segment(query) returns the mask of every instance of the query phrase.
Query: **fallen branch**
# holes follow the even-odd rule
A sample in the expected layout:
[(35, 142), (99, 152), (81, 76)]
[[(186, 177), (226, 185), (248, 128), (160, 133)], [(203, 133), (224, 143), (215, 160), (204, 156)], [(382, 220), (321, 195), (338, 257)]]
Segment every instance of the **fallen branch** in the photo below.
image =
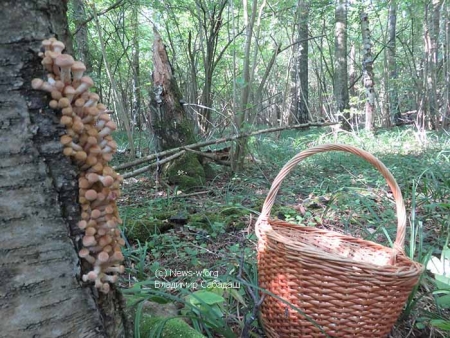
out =
[(232, 164), (228, 161), (224, 161), (218, 158), (215, 154), (211, 153), (206, 153), (198, 151), (188, 148), (184, 149), (186, 150), (200, 156), (208, 158), (220, 164), (229, 166)]
[(143, 173), (147, 172), (150, 168), (159, 166), (160, 165), (164, 164), (173, 160), (174, 159), (179, 157), (185, 153), (185, 151), (183, 150), (179, 152), (160, 161), (158, 161), (147, 166), (138, 169), (134, 171), (123, 174), (122, 176), (124, 179), (136, 176)]
[(294, 129), (302, 129), (312, 127), (321, 127), (335, 125), (339, 124), (334, 122), (332, 123), (311, 123), (301, 124), (290, 126), (285, 126), (265, 129), (252, 132), (239, 134), (228, 137), (207, 141), (197, 143), (175, 148), (147, 156), (125, 164), (119, 165), (113, 168), (116, 171), (129, 168), (137, 165), (151, 161), (155, 159), (167, 156), (178, 152), (182, 150), (194, 149), (199, 148), (210, 145), (224, 143), (224, 142), (236, 140), (242, 138), (259, 135), (261, 134)]

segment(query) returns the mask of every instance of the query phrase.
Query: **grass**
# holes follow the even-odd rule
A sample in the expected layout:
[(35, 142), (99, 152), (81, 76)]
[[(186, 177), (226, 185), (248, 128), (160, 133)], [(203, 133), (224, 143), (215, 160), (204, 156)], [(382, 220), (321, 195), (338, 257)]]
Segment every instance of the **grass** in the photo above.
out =
[[(254, 337), (262, 336), (256, 305), (259, 300), (257, 278), (254, 224), (272, 181), (282, 166), (295, 154), (314, 145), (326, 143), (343, 143), (356, 146), (372, 153), (388, 167), (401, 187), (407, 208), (409, 225), (405, 250), (407, 255), (424, 264), (433, 256), (442, 257), (448, 245), (450, 233), (450, 140), (447, 134), (429, 133), (427, 143), (420, 142), (412, 128), (395, 128), (371, 134), (329, 133), (323, 129), (284, 132), (279, 135), (260, 135), (249, 140), (250, 151), (257, 160), (249, 163), (243, 172), (233, 175), (222, 167), (216, 167), (217, 176), (202, 189), (204, 193), (186, 197), (177, 194), (176, 187), (162, 191), (155, 188), (150, 177), (142, 177), (133, 183), (127, 181), (120, 204), (125, 234), (131, 234), (137, 220), (152, 218), (157, 223), (165, 224), (170, 220), (154, 216), (162, 211), (173, 216), (181, 211), (188, 215), (186, 224), (177, 224), (161, 233), (152, 230), (145, 242), (128, 237), (126, 251), (128, 278), (124, 280), (125, 292), (141, 299), (163, 298), (179, 305), (181, 314), (197, 330), (208, 336), (239, 336), (244, 330)], [(382, 176), (372, 167), (354, 155), (336, 152), (313, 156), (301, 163), (284, 181), (271, 215), (295, 223), (326, 228), (368, 239), (389, 246), (394, 241), (396, 233), (396, 214), (391, 195)], [(450, 282), (426, 271), (407, 303), (403, 315), (391, 333), (391, 337), (447, 337), (450, 320), (449, 302)], [(163, 276), (165, 281), (174, 282), (186, 287), (167, 289), (156, 289), (155, 283), (159, 278), (156, 272), (169, 270), (192, 271), (201, 273), (193, 276)], [(235, 289), (222, 289), (213, 283), (208, 286), (195, 288), (203, 280), (239, 284)], [(214, 301), (202, 294), (194, 296), (200, 289), (217, 295)]]

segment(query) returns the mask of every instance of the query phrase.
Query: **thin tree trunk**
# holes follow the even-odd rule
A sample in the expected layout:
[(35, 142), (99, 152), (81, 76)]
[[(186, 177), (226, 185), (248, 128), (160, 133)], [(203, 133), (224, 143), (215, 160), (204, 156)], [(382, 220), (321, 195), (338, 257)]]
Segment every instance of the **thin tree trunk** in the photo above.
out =
[[(137, 126), (138, 130), (141, 130), (142, 127), (143, 117), (141, 113), (141, 105), (140, 64), (140, 57), (139, 16), (139, 2), (137, 1), (133, 4), (132, 15), (133, 39), (132, 68), (132, 117), (133, 125)], [(134, 129), (132, 127), (132, 132)]]
[(308, 94), (308, 28), (309, 6), (308, 1), (302, 0), (298, 0), (298, 32), (297, 37), (302, 42), (294, 47), (295, 55), (291, 81), (292, 85), (292, 90), (291, 88), (293, 102), (291, 106), (292, 112), (298, 123), (306, 123), (309, 119)]
[(440, 15), (440, 11), (442, 6), (443, 0), (433, 0), (432, 3), (431, 22), (429, 26), (429, 42), (428, 61), (429, 65), (428, 70), (428, 97), (429, 107), (430, 127), (434, 129), (438, 129), (438, 117), (439, 111), (438, 105), (437, 82), (438, 55), (439, 51), (439, 37)]
[(347, 0), (338, 0), (336, 5), (335, 14), (335, 58), (334, 81), (334, 93), (337, 109), (341, 116), (339, 119), (342, 123), (344, 129), (348, 130), (352, 129), (349, 123), (349, 104), (348, 81), (347, 58)]
[(91, 6), (94, 12), (94, 19), (96, 26), (97, 30), (102, 53), (103, 60), (105, 67), (106, 72), (111, 85), (113, 99), (113, 103), (118, 117), (120, 121), (123, 125), (125, 129), (127, 136), (128, 140), (128, 144), (130, 151), (130, 157), (135, 157), (135, 150), (133, 137), (131, 128), (129, 118), (126, 113), (123, 102), (119, 94), (118, 88), (115, 81), (113, 77), (107, 60), (104, 41), (103, 40), (102, 33), (100, 25), (95, 6), (95, 3), (92, 3)]
[[(0, 72), (3, 76), (0, 86), (0, 138), (2, 145), (0, 152), (0, 222), (2, 229), (0, 233), (0, 336), (5, 338), (32, 337), (126, 337), (123, 319), (123, 304), (118, 291), (98, 295), (94, 288), (83, 286), (80, 282), (80, 264), (75, 245), (78, 241), (80, 232), (76, 224), (80, 217), (80, 208), (77, 203), (78, 191), (75, 168), (63, 155), (59, 139), (63, 131), (57, 120), (56, 113), (48, 108), (47, 95), (42, 92), (31, 90), (31, 79), (44, 75), (38, 54), (41, 40), (55, 34), (62, 40), (67, 41), (66, 2), (58, 0), (37, 1), (17, 0), (13, 2), (1, 2), (0, 15)], [(32, 20), (22, 20), (29, 16)]]
[[(244, 12), (244, 18), (246, 26), (246, 33), (244, 52), (243, 73), (242, 77), (243, 81), (240, 100), (239, 110), (236, 114), (235, 120), (235, 124), (238, 129), (241, 128), (248, 115), (248, 109), (251, 85), (250, 55), (253, 33), (253, 28), (255, 24), (258, 0), (253, 0), (252, 2), (250, 18), (249, 16), (247, 0), (243, 0)], [(243, 161), (245, 154), (247, 144), (246, 139), (241, 139), (237, 141), (232, 153), (231, 161), (232, 163), (232, 170), (237, 171), (241, 170), (243, 166)]]
[(369, 131), (373, 129), (374, 120), (375, 104), (374, 76), (373, 69), (373, 58), (371, 49), (372, 45), (371, 40), (369, 24), (368, 14), (363, 11), (360, 15), (362, 36), (363, 50), (363, 80), (366, 92), (365, 117), (365, 129)]
[(445, 28), (444, 26), (445, 32), (445, 60), (444, 64), (445, 80), (446, 83), (445, 90), (444, 110), (442, 118), (442, 128), (446, 130), (450, 129), (450, 86), (448, 85), (450, 82), (450, 4), (446, 3), (444, 18)]
[(389, 40), (388, 45), (387, 52), (389, 75), (389, 88), (384, 89), (388, 91), (388, 103), (389, 115), (391, 119), (393, 119), (394, 124), (398, 125), (400, 121), (401, 117), (401, 113), (399, 107), (398, 96), (397, 83), (397, 73), (396, 50), (396, 32), (397, 10), (397, 5), (396, 0), (391, 0), (390, 2), (388, 24), (388, 30)]

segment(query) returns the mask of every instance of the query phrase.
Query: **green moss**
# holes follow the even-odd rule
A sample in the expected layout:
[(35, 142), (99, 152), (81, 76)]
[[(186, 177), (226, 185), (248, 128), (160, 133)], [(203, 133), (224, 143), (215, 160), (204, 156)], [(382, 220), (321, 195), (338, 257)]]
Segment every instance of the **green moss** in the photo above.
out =
[[(169, 338), (204, 338), (204, 336), (196, 331), (180, 318), (173, 318), (166, 321), (161, 333), (160, 337)], [(142, 338), (151, 337), (156, 337), (159, 327), (166, 319), (162, 317), (153, 317), (148, 315), (144, 315), (141, 321), (140, 326), (140, 334)]]
[(126, 217), (125, 228), (125, 235), (130, 240), (136, 241), (138, 240), (142, 243), (148, 241), (153, 234), (157, 234), (165, 232), (174, 226), (168, 221), (171, 216), (176, 213), (176, 210), (172, 210), (168, 211), (164, 210), (154, 210), (150, 211), (143, 208), (134, 210)]
[(217, 175), (217, 174), (213, 168), (209, 163), (203, 163), (203, 166), (205, 174), (206, 179), (210, 180), (214, 179)]
[(230, 206), (221, 210), (216, 210), (209, 212), (193, 214), (189, 215), (189, 225), (206, 230), (210, 230), (213, 224), (217, 224), (221, 223), (227, 227), (231, 227), (240, 229), (246, 226), (244, 221), (244, 217), (248, 215), (250, 211), (248, 211), (239, 207)]
[(167, 167), (166, 173), (168, 180), (170, 183), (178, 185), (179, 189), (183, 190), (201, 186), (203, 186), (206, 180), (204, 170), (196, 155), (194, 154), (186, 154), (181, 157), (171, 162)]
[(157, 234), (165, 232), (172, 228), (173, 228), (173, 224), (165, 220), (154, 219), (150, 218), (145, 220), (131, 220), (127, 221), (125, 233), (127, 238), (134, 241), (138, 240), (141, 242), (145, 242), (149, 240), (153, 234)]

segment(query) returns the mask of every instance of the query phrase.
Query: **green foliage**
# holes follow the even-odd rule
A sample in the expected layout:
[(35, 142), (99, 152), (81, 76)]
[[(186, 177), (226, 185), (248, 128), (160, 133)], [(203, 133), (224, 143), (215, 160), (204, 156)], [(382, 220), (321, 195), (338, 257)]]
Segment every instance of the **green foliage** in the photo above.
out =
[[(178, 315), (186, 319), (197, 331), (209, 336), (225, 332), (231, 337), (238, 335), (247, 324), (257, 337), (261, 332), (260, 323), (252, 315), (253, 306), (258, 299), (251, 296), (249, 289), (259, 298), (257, 278), (255, 234), (246, 234), (245, 228), (261, 208), (273, 178), (288, 159), (300, 151), (314, 145), (332, 141), (363, 147), (384, 162), (396, 178), (403, 191), (409, 218), (405, 250), (408, 256), (426, 265), (432, 263), (443, 268), (450, 258), (448, 249), (450, 221), (449, 211), (450, 181), (449, 141), (439, 133), (429, 135), (430, 143), (425, 147), (415, 138), (413, 128), (399, 128), (389, 131), (379, 131), (376, 135), (339, 133), (337, 137), (324, 131), (284, 132), (277, 140), (271, 136), (254, 138), (249, 142), (253, 156), (258, 160), (237, 176), (221, 171), (209, 187), (215, 192), (204, 197), (180, 198), (176, 192), (164, 192), (163, 197), (153, 197), (137, 206), (123, 207), (125, 234), (140, 221), (162, 217), (158, 221), (164, 223), (172, 214), (187, 213), (187, 223), (162, 233), (150, 233), (144, 241), (131, 240), (125, 253), (129, 266), (128, 271), (137, 279), (125, 293), (134, 295), (138, 301), (147, 299), (180, 304)], [(342, 153), (327, 153), (309, 158), (300, 164), (284, 181), (271, 215), (300, 225), (330, 228), (390, 246), (396, 237), (395, 207), (385, 181), (375, 169), (355, 156)], [(417, 335), (432, 327), (440, 332), (447, 330), (450, 289), (448, 275), (425, 273), (407, 301), (401, 321), (409, 330), (417, 330)], [(169, 282), (183, 283), (172, 289), (157, 287), (157, 282), (163, 281), (155, 274), (175, 268), (179, 270), (200, 272), (200, 276), (170, 276), (163, 279)], [(237, 288), (219, 288), (217, 283), (229, 283), (240, 282)], [(202, 272), (217, 270), (217, 274), (209, 275)], [(131, 195), (137, 192), (129, 187)], [(238, 280), (239, 270), (243, 278)]]

